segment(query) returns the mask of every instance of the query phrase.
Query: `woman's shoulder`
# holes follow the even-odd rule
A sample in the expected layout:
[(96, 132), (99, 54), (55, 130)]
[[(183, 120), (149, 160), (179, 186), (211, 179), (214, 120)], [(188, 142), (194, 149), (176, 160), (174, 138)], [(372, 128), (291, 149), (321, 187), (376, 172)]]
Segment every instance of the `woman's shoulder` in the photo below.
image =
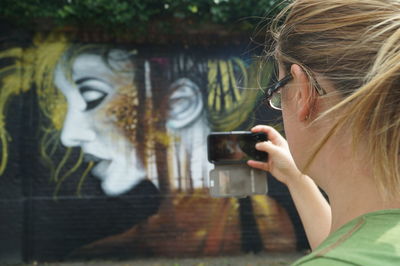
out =
[(400, 261), (400, 232), (400, 209), (393, 209), (391, 210), (383, 210), (366, 214), (355, 219), (342, 227), (326, 239), (314, 252), (298, 261), (293, 265), (331, 265), (350, 265), (399, 265)]

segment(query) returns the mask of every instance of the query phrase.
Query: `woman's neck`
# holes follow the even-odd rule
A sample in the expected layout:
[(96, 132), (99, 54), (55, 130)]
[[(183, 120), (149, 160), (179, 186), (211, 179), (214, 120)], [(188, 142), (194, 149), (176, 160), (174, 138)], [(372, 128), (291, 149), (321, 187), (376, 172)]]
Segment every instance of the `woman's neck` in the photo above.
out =
[(371, 168), (368, 163), (357, 158), (345, 158), (343, 156), (337, 156), (336, 162), (332, 162), (333, 157), (329, 158), (330, 164), (324, 164), (328, 167), (321, 167), (319, 182), (318, 182), (328, 195), (332, 213), (331, 233), (335, 231), (345, 224), (362, 215), (370, 212), (387, 209), (400, 208), (400, 197), (396, 200), (384, 200), (373, 177)]
[(341, 189), (339, 188), (331, 190), (328, 194), (329, 196), (332, 214), (332, 224), (330, 233), (334, 232), (342, 226), (354, 219), (362, 215), (379, 210), (400, 208), (400, 201), (384, 201), (375, 186), (371, 186), (368, 184), (351, 184), (348, 186), (344, 185)]

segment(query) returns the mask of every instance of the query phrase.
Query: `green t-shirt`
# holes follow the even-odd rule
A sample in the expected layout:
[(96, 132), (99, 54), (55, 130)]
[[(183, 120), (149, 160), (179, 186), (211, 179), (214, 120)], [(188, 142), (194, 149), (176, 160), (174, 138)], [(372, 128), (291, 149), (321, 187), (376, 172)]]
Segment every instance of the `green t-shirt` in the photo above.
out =
[(328, 237), (315, 251), (295, 262), (293, 266), (303, 265), (303, 266), (356, 265), (360, 265), (364, 266), (371, 265), (375, 266), (394, 265), (400, 265), (400, 209), (393, 209), (378, 211), (366, 214), (357, 218), (346, 224)]

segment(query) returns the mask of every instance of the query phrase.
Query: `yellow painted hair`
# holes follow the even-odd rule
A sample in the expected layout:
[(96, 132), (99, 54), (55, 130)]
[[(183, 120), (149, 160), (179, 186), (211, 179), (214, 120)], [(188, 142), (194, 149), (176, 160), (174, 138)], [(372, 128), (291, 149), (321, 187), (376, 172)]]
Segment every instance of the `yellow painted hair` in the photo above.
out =
[(0, 134), (2, 150), (0, 168), (0, 174), (3, 174), (7, 163), (8, 153), (8, 143), (11, 139), (6, 132), (5, 123), (5, 119), (7, 108), (7, 104), (11, 97), (27, 91), (34, 85), (37, 89), (38, 101), (40, 108), (45, 116), (50, 119), (56, 129), (61, 129), (62, 123), (62, 116), (66, 107), (65, 102), (61, 96), (54, 87), (53, 82), (52, 71), (60, 55), (65, 48), (64, 38), (55, 42), (53, 36), (44, 37), (38, 34), (34, 40), (34, 45), (30, 48), (11, 48), (0, 52), (0, 59), (8, 59), (11, 63), (1, 68), (0, 73), (0, 77), (2, 84), (0, 99)]
[[(82, 164), (82, 153), (77, 161), (72, 168), (62, 174), (62, 169), (71, 154), (71, 148), (67, 149), (62, 160), (55, 166), (53, 157), (61, 145), (59, 137), (67, 107), (66, 101), (62, 95), (54, 85), (53, 77), (56, 64), (68, 47), (68, 42), (64, 35), (56, 33), (45, 35), (39, 33), (35, 35), (32, 45), (28, 48), (11, 48), (0, 52), (0, 59), (7, 59), (10, 63), (0, 69), (0, 77), (2, 84), (0, 99), (0, 135), (2, 150), (1, 152), (0, 175), (4, 173), (8, 160), (8, 143), (12, 140), (6, 131), (5, 118), (7, 110), (7, 104), (12, 97), (18, 95), (31, 89), (35, 88), (37, 96), (37, 100), (43, 119), (50, 122), (42, 123), (40, 129), (43, 134), (39, 144), (40, 149), (41, 159), (46, 166), (50, 169), (51, 180), (56, 183), (56, 193), (65, 179), (75, 171)], [(88, 174), (86, 170), (83, 178)]]

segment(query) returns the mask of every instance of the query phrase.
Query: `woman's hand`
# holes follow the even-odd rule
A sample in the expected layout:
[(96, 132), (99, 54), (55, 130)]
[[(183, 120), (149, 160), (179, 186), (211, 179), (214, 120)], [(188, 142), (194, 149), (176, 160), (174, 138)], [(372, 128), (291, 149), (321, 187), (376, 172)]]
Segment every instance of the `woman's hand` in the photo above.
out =
[(255, 133), (260, 132), (266, 133), (268, 137), (268, 141), (262, 142), (256, 144), (256, 149), (268, 153), (268, 161), (264, 162), (251, 160), (248, 161), (248, 165), (252, 167), (264, 170), (269, 172), (277, 179), (281, 182), (287, 185), (291, 182), (294, 181), (302, 176), (301, 172), (298, 169), (289, 150), (288, 144), (286, 140), (280, 135), (280, 133), (273, 128), (269, 126), (259, 125), (255, 127), (250, 130)]
[(268, 141), (256, 144), (256, 149), (262, 151), (269, 153), (268, 162), (253, 161), (253, 160), (248, 161), (248, 165), (252, 167), (261, 169), (269, 172), (277, 179), (287, 185), (293, 200), (302, 220), (310, 245), (313, 249), (319, 245), (329, 234), (331, 225), (331, 209), (328, 203), (312, 179), (306, 175), (302, 174), (298, 169), (289, 150), (287, 141), (273, 128), (269, 126), (257, 126), (252, 129), (252, 132), (265, 132), (268, 136)]

